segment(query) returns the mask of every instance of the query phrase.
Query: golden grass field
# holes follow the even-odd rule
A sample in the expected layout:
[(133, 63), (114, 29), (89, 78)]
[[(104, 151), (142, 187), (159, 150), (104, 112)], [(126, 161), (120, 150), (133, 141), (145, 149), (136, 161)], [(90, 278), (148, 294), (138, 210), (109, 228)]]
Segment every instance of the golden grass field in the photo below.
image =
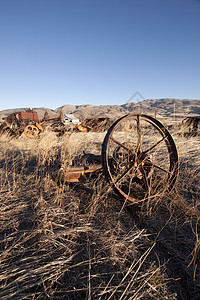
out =
[(103, 174), (92, 175), (85, 178), (79, 183), (67, 184), (61, 180), (61, 172), (69, 163), (72, 157), (79, 154), (84, 150), (96, 154), (100, 154), (101, 146), (105, 133), (75, 133), (58, 138), (53, 132), (46, 132), (34, 140), (4, 136), (0, 137), (0, 240), (1, 245), (0, 298), (5, 299), (168, 299), (200, 299), (200, 261), (199, 257), (200, 239), (200, 136), (186, 137), (178, 134), (178, 130), (175, 126), (170, 130), (177, 146), (179, 157), (179, 176), (172, 193), (163, 195), (154, 201), (140, 205), (124, 205), (123, 200), (113, 192), (105, 181)]

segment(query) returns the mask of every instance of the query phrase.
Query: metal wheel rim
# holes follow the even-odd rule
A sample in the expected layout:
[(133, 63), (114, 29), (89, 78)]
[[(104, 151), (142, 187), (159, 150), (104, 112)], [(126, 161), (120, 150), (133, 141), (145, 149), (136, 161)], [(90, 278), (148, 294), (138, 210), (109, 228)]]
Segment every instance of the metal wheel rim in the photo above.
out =
[[(118, 194), (122, 195), (127, 200), (135, 203), (154, 198), (164, 192), (171, 190), (176, 180), (178, 171), (178, 156), (175, 144), (168, 130), (157, 120), (152, 117), (144, 115), (136, 115), (126, 115), (115, 122), (108, 131), (104, 139), (102, 146), (102, 163), (105, 176), (107, 180)], [(147, 128), (151, 127), (152, 133), (155, 129), (155, 136), (159, 138), (156, 146), (152, 143), (152, 150), (145, 154), (143, 150), (141, 144), (141, 154), (135, 154), (136, 150), (130, 154), (126, 148), (126, 141), (122, 142), (114, 139), (114, 135), (125, 123), (132, 122), (136, 124), (146, 124)], [(151, 160), (147, 158), (150, 152), (161, 151), (157, 148), (162, 146), (168, 157), (168, 167), (164, 171), (159, 169), (159, 165), (155, 165)], [(111, 149), (111, 143), (116, 145), (115, 149), (118, 151), (117, 147), (125, 152), (128, 152), (126, 160), (128, 161), (127, 166), (122, 165), (122, 157), (120, 162), (121, 168), (125, 168), (124, 172), (117, 166), (113, 176), (113, 167), (114, 153)], [(167, 179), (163, 186), (158, 192), (152, 190), (153, 183), (153, 178), (160, 179), (156, 177), (158, 172), (165, 174)], [(137, 194), (136, 186), (141, 186), (145, 186), (142, 197), (142, 187), (141, 190), (141, 195)], [(139, 136), (137, 126), (136, 139), (138, 144), (133, 147), (140, 147), (138, 146), (142, 139)], [(127, 170), (125, 177), (120, 178)], [(120, 182), (120, 180), (127, 181), (127, 183)], [(151, 180), (151, 186), (149, 184), (149, 177)], [(154, 160), (158, 154), (154, 155)], [(156, 179), (154, 184), (156, 187)], [(131, 171), (133, 175), (130, 175)], [(151, 171), (152, 173), (150, 178)], [(124, 187), (122, 188), (123, 183)]]
[(33, 138), (37, 136), (39, 132), (38, 128), (34, 125), (27, 125), (24, 130), (25, 135), (29, 138)]

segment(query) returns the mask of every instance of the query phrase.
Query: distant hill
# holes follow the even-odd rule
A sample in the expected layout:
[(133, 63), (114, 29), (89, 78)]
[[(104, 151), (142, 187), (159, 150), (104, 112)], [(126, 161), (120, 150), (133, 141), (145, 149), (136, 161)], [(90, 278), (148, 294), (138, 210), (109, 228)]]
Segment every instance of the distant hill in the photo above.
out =
[(59, 114), (61, 110), (64, 113), (72, 113), (76, 116), (82, 119), (87, 118), (92, 118), (98, 116), (105, 116), (114, 119), (128, 113), (140, 113), (147, 114), (158, 117), (162, 118), (163, 117), (173, 117), (175, 112), (176, 118), (183, 118), (189, 116), (200, 115), (200, 100), (180, 99), (167, 98), (165, 99), (150, 99), (146, 100), (136, 103), (132, 102), (121, 105), (99, 105), (101, 106), (89, 105), (90, 104), (76, 106), (70, 105), (65, 105), (54, 110)]
[[(34, 111), (37, 111), (40, 119), (44, 118), (44, 114), (47, 110), (49, 118), (53, 118), (59, 116), (60, 112), (64, 113), (72, 113), (77, 117), (81, 119), (90, 118), (101, 116), (108, 117), (112, 119), (115, 119), (124, 115), (128, 113), (141, 113), (150, 115), (155, 116), (158, 118), (169, 117), (174, 117), (174, 113), (177, 118), (183, 118), (187, 116), (193, 116), (200, 115), (200, 100), (182, 99), (166, 98), (164, 99), (150, 99), (146, 100), (136, 103), (132, 102), (121, 105), (102, 105), (98, 106), (86, 104), (84, 105), (64, 105), (53, 110), (48, 108), (40, 107), (42, 108), (33, 108)], [(28, 108), (19, 108), (17, 109), (11, 109), (0, 111), (0, 118), (7, 116), (13, 112), (20, 111), (24, 111)]]
[(59, 113), (60, 113), (61, 110), (64, 113), (72, 113), (76, 116), (81, 119), (89, 118), (93, 118), (99, 116), (110, 117), (110, 118), (114, 117), (119, 117), (125, 114), (127, 114), (127, 109), (119, 105), (102, 105), (98, 106), (86, 104), (86, 105), (75, 106), (65, 105), (61, 107), (56, 109), (55, 111)]

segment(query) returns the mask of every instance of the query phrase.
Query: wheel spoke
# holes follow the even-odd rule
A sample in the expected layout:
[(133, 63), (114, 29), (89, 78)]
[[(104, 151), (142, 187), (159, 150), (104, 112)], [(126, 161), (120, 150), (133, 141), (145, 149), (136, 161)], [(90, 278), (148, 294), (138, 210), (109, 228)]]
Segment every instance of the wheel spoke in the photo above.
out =
[(136, 153), (140, 153), (141, 151), (142, 140), (141, 139), (141, 132), (140, 119), (138, 114), (137, 116), (137, 132), (138, 140), (136, 149)]
[(134, 166), (134, 163), (132, 164), (131, 165), (118, 179), (117, 179), (114, 184), (116, 185), (117, 184), (131, 171)]
[(114, 123), (106, 135), (102, 147), (102, 164), (106, 178), (116, 191), (126, 199), (132, 202), (138, 202), (155, 197), (163, 192), (172, 188), (175, 182), (177, 175), (177, 168), (175, 167), (178, 161), (177, 151), (173, 140), (167, 129), (157, 120), (150, 116), (146, 116), (142, 114), (135, 114), (133, 115), (128, 115), (119, 119)]
[(143, 180), (145, 187), (146, 191), (150, 190), (149, 189), (148, 181), (147, 180), (145, 171), (143, 167), (143, 165), (140, 169), (140, 171), (142, 175)]
[(110, 137), (111, 142), (112, 141), (124, 149), (128, 152), (131, 153), (131, 150), (123, 144), (116, 140), (112, 137)]
[(164, 137), (151, 147), (143, 152), (143, 154), (147, 154), (148, 153), (158, 146), (159, 144), (167, 139), (168, 138), (164, 136)]
[(152, 164), (153, 167), (158, 169), (170, 175), (172, 175), (172, 173), (157, 165), (153, 163)]

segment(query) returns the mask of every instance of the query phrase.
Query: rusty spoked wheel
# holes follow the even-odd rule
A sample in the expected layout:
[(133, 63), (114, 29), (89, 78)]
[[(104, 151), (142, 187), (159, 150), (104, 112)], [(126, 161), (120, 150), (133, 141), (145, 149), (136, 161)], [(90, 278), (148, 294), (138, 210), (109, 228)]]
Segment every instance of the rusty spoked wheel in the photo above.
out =
[(175, 183), (178, 171), (178, 156), (175, 144), (168, 130), (157, 120), (149, 116), (143, 115), (128, 115), (119, 119), (111, 126), (106, 135), (102, 145), (102, 163), (106, 178), (116, 191), (127, 200), (136, 203), (154, 198), (163, 194), (163, 192), (170, 191)]
[(26, 126), (24, 130), (24, 133), (26, 137), (31, 138), (35, 138), (39, 133), (39, 129), (34, 125), (30, 124)]

